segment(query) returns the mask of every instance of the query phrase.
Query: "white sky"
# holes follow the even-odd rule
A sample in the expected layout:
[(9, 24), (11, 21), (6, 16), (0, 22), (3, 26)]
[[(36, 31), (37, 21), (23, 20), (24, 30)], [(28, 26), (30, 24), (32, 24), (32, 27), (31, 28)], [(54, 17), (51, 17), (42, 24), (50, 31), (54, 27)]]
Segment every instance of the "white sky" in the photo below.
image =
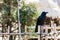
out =
[[(33, 2), (40, 3), (41, 4), (38, 8), (40, 11), (44, 11), (44, 10), (50, 12), (48, 13), (48, 16), (57, 17), (57, 16), (60, 17), (60, 8), (59, 5), (58, 5), (57, 0), (27, 0), (25, 1), (26, 3), (30, 3), (31, 2), (33, 3)], [(41, 6), (41, 5), (43, 5)], [(43, 7), (42, 7), (43, 6)], [(48, 7), (48, 8), (47, 7)], [(40, 8), (40, 9), (39, 8)]]
[(41, 0), (27, 0), (25, 1), (26, 3), (33, 2), (31, 3), (36, 2), (37, 2), (37, 3)]

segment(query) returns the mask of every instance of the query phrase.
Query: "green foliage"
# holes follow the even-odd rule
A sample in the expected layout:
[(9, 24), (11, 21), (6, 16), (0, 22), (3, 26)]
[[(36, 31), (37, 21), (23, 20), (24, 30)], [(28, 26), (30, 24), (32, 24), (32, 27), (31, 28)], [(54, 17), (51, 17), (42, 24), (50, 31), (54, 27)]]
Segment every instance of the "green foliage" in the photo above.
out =
[[(36, 5), (31, 3), (29, 4), (25, 4), (25, 2), (23, 0), (20, 4), (20, 21), (22, 25), (29, 25), (27, 26), (33, 25), (37, 16), (37, 12), (38, 14), (36, 7)], [(10, 9), (7, 3), (4, 7), (4, 11), (5, 13), (9, 13), (9, 9), (10, 11), (10, 17), (12, 21), (17, 21), (17, 13), (18, 15), (17, 10), (17, 1), (16, 0), (12, 0), (10, 5), (11, 7)]]
[[(16, 27), (16, 28), (18, 27), (13, 24), (19, 25), (18, 24), (18, 22), (17, 24), (18, 20), (17, 17), (18, 19), (17, 14), (18, 16), (17, 9), (17, 0), (8, 0), (10, 1), (6, 0), (2, 0), (4, 1), (3, 6), (3, 8), (1, 8), (2, 13), (3, 12), (1, 16), (3, 18), (0, 18), (0, 21), (2, 25), (3, 29), (2, 31), (6, 32), (9, 25), (11, 27), (9, 28), (12, 29), (12, 27)], [(20, 16), (21, 28), (22, 29), (26, 26), (24, 25), (31, 26), (29, 25), (34, 25), (35, 22), (37, 17), (37, 12), (38, 14), (36, 7), (36, 5), (32, 3), (28, 4), (24, 4), (26, 3), (23, 1), (21, 2), (20, 3)], [(10, 39), (12, 40), (14, 39), (12, 39), (13, 37), (14, 36), (11, 37), (10, 35)], [(12, 31), (10, 29), (10, 32)], [(22, 31), (24, 31), (23, 29)], [(2, 7), (2, 6), (1, 5), (1, 7)], [(2, 11), (2, 9), (3, 9), (3, 10)], [(8, 15), (9, 14), (11, 15)], [(23, 28), (23, 26), (24, 26), (24, 27)], [(5, 31), (5, 29), (6, 29), (6, 30)]]
[(22, 25), (26, 25), (29, 26), (34, 24), (37, 16), (37, 10), (35, 4), (30, 3), (32, 4), (25, 4), (24, 1), (20, 9), (20, 20)]
[[(10, 1), (6, 0), (3, 0), (4, 3), (0, 6), (2, 7), (1, 10), (3, 12), (1, 16), (3, 18), (0, 18), (0, 22), (3, 24), (4, 24), (3, 26), (5, 27), (5, 23), (6, 24), (10, 26), (14, 24), (11, 23), (17, 23), (18, 21), (17, 17), (18, 19), (17, 14), (18, 14), (17, 11), (17, 0), (8, 0)], [(33, 3), (27, 4), (23, 1), (21, 1), (20, 4), (20, 17), (21, 27), (25, 26), (24, 27), (26, 26), (24, 25), (31, 26), (29, 25), (34, 25), (37, 17), (37, 12), (38, 14), (36, 7), (37, 6)], [(11, 25), (8, 24), (9, 22), (10, 24)], [(8, 16), (8, 14), (9, 14), (9, 15)], [(8, 22), (8, 20), (9, 20), (9, 21)], [(14, 26), (12, 26), (12, 27), (13, 27)]]

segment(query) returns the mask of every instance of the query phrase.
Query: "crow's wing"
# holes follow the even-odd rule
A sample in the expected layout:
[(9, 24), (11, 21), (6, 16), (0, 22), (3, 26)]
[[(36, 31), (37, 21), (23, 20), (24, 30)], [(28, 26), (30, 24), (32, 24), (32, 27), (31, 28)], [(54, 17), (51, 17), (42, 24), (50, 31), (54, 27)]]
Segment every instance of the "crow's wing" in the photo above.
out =
[(38, 32), (38, 25), (42, 25), (40, 26), (44, 25), (44, 22), (45, 18), (40, 18), (40, 16), (37, 20), (35, 31), (36, 32)]

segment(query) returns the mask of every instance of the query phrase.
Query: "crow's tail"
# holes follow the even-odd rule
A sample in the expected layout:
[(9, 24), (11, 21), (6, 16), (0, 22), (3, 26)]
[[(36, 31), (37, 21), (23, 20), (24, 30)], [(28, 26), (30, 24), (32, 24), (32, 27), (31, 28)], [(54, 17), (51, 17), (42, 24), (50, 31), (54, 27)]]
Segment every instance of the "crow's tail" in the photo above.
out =
[(38, 25), (36, 25), (35, 30), (35, 32), (38, 32)]

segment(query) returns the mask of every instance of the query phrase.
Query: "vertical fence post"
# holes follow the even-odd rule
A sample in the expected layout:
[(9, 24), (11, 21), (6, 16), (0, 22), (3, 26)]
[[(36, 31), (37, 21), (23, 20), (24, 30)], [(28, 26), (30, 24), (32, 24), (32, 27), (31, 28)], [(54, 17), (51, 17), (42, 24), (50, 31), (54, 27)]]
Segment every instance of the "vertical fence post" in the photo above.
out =
[(43, 40), (43, 26), (40, 26), (40, 31), (41, 35), (40, 36), (40, 40)]
[[(27, 26), (25, 24), (25, 33), (27, 33)], [(24, 40), (27, 40), (28, 39), (26, 34), (25, 36), (24, 34), (25, 38)]]
[(56, 32), (56, 24), (54, 22), (54, 40), (57, 40), (56, 35), (57, 35)]
[(19, 5), (19, 0), (17, 0), (17, 5), (18, 17), (18, 21), (19, 33), (19, 40), (21, 40), (21, 29), (20, 26), (21, 28), (20, 23), (20, 16)]
[[(54, 21), (51, 21), (51, 32), (55, 31), (54, 30)], [(51, 40), (52, 40), (53, 34), (51, 34)]]
[(48, 40), (47, 36), (48, 32), (48, 29), (46, 24), (45, 26), (45, 31), (46, 35), (45, 36), (45, 40)]
[[(40, 25), (38, 25), (38, 33), (40, 34)], [(38, 36), (38, 40), (40, 40), (40, 36), (39, 34)]]
[[(8, 34), (10, 33), (10, 26), (8, 26)], [(8, 35), (8, 36), (8, 40), (9, 40), (10, 35)]]

